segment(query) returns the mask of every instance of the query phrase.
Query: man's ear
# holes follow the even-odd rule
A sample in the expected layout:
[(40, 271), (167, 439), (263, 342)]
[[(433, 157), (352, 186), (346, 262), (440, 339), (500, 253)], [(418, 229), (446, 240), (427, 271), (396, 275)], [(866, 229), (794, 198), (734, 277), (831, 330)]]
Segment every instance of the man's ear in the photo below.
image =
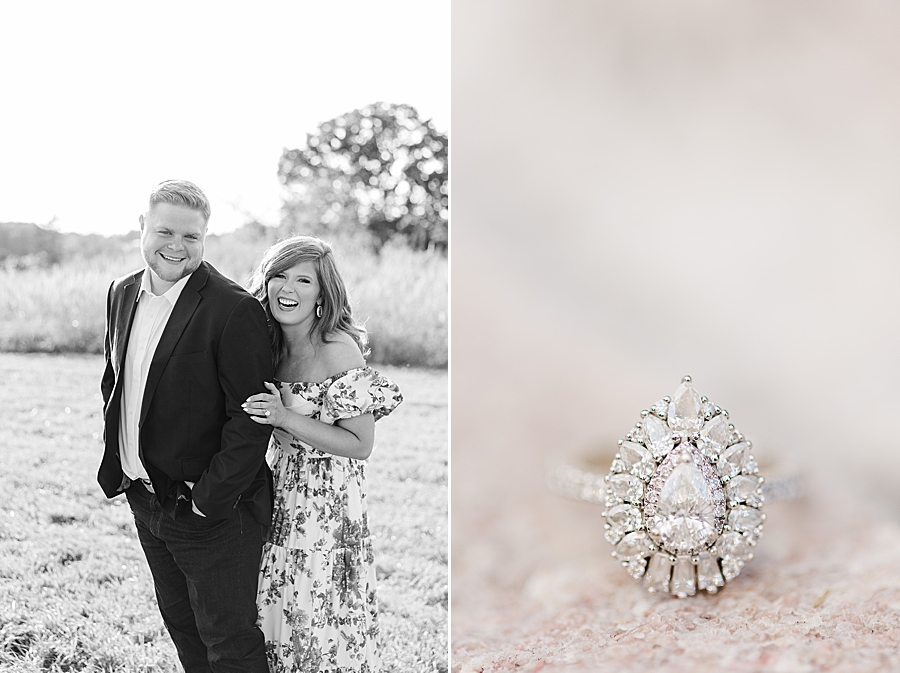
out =
[(143, 233), (144, 227), (144, 215), (140, 213), (139, 218), (140, 232)]

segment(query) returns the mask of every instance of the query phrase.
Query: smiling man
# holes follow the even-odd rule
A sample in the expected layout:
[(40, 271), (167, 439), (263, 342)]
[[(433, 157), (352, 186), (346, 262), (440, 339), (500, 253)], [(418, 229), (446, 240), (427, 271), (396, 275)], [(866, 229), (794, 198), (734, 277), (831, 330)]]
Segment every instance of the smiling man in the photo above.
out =
[(174, 180), (161, 183), (151, 192), (147, 212), (140, 216), (142, 254), (147, 267), (112, 282), (107, 298), (106, 365), (101, 384), (104, 403), (104, 454), (97, 478), (108, 498), (125, 492), (154, 581), (158, 605), (186, 672), (268, 672), (262, 632), (256, 627), (256, 592), (261, 551), (272, 511), (271, 480), (264, 458), (271, 427), (254, 423), (241, 409), (242, 402), (273, 379), (271, 348), (265, 314), (258, 301), (202, 260), (210, 206), (204, 194), (191, 182)]

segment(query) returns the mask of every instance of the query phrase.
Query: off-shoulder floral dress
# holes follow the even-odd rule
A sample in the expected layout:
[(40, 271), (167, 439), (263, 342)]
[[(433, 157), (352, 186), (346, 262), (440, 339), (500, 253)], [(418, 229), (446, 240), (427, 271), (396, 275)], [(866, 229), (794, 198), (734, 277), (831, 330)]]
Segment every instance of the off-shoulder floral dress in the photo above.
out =
[[(266, 458), (274, 477), (274, 517), (263, 553), (258, 594), (259, 623), (265, 637), (271, 673), (372, 672), (379, 670), (378, 631), (374, 558), (367, 517), (365, 461), (335, 456), (320, 451), (277, 428), (272, 434)], [(371, 412), (377, 420), (387, 415), (403, 400), (398, 386), (370, 367), (349, 370), (320, 382), (278, 383), (285, 408), (329, 424)]]

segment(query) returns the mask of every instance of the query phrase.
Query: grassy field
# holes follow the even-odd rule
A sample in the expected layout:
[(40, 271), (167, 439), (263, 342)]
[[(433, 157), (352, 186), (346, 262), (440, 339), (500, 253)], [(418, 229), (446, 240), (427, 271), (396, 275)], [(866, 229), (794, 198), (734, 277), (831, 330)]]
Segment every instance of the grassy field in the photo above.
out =
[[(401, 246), (387, 246), (377, 255), (358, 243), (348, 241), (334, 243), (336, 258), (351, 297), (355, 315), (369, 330), (373, 361), (401, 365), (446, 367), (448, 348), (448, 259), (438, 252), (417, 252)], [(22, 269), (0, 268), (0, 352), (102, 353), (106, 293), (112, 279), (144, 266), (138, 247), (119, 255), (74, 259), (64, 264), (44, 268)], [(273, 239), (257, 238), (238, 232), (224, 237), (211, 237), (207, 242), (206, 259), (223, 273), (246, 286), (250, 275)]]
[[(0, 670), (18, 673), (41, 671), (178, 671), (177, 657), (157, 611), (150, 577), (124, 497), (107, 500), (94, 480), (101, 452), (101, 402), (98, 390), (103, 358), (96, 356), (56, 356), (0, 353), (0, 404), (4, 410), (0, 434)], [(370, 516), (375, 544), (384, 670), (398, 673), (447, 672), (448, 563), (447, 530), (447, 376), (445, 371), (378, 367), (401, 386), (407, 401), (377, 427), (376, 447), (370, 462)]]

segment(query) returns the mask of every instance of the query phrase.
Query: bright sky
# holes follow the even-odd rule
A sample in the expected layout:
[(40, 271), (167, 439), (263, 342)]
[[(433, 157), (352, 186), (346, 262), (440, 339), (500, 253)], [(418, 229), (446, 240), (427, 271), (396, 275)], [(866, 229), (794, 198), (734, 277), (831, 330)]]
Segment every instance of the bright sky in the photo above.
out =
[(277, 223), (281, 189), (275, 172), (283, 147), (299, 147), (320, 122), (375, 101), (410, 104), (447, 134), (450, 122), (450, 0), (289, 0), (274, 2), (235, 3), (156, 0), (149, 3), (101, 2), (4, 2), (0, 17), (0, 219), (47, 224), (54, 216), (59, 230), (111, 234), (134, 230), (150, 189), (162, 179), (183, 178), (196, 182), (211, 200), (210, 233), (222, 233), (242, 225), (249, 213), (266, 223)]

